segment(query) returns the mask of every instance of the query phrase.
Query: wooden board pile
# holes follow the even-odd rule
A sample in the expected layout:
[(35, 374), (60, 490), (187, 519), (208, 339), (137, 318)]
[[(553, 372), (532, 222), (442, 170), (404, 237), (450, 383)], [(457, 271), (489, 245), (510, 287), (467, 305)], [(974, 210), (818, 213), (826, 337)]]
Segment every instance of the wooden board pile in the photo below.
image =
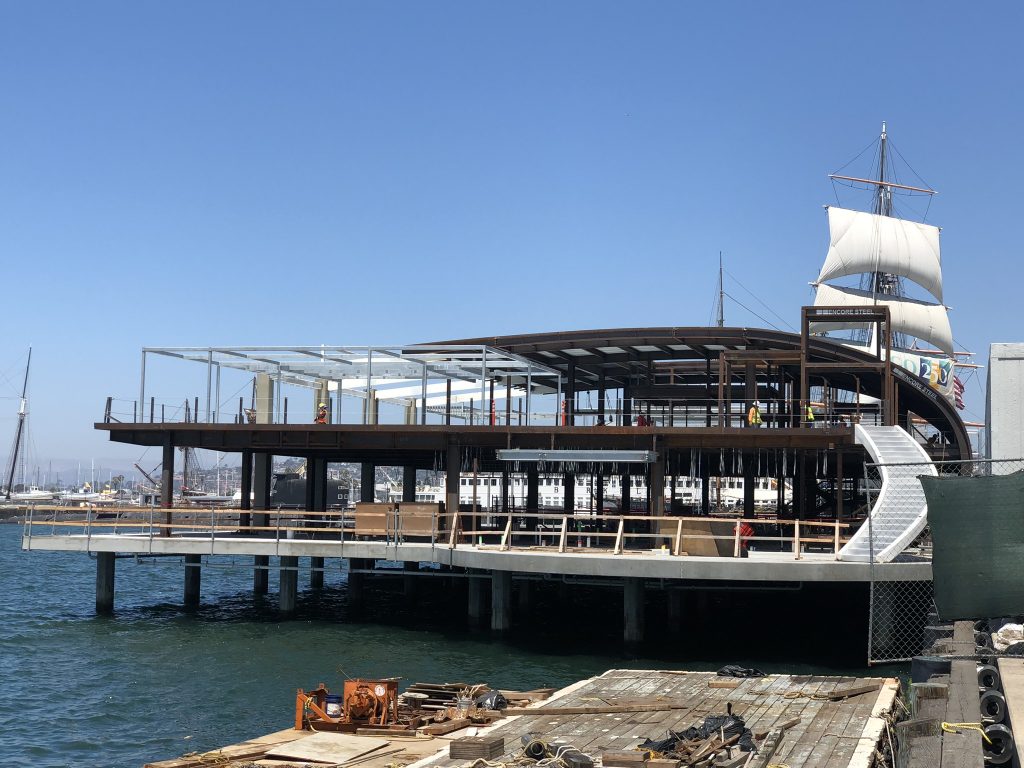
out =
[[(801, 720), (798, 716), (767, 731), (751, 733), (747, 730), (731, 733), (725, 729), (692, 738), (685, 738), (683, 734), (677, 734), (672, 744), (659, 751), (638, 747), (634, 751), (614, 752), (604, 752), (601, 756), (602, 768), (755, 768), (766, 768), (781, 744), (785, 730), (794, 726)], [(740, 743), (746, 733), (747, 750), (741, 749)]]
[(504, 736), (483, 736), (481, 737), (466, 737), (453, 740), (449, 746), (449, 757), (453, 759), (463, 759), (474, 760), (478, 759), (491, 760), (502, 755), (505, 747)]

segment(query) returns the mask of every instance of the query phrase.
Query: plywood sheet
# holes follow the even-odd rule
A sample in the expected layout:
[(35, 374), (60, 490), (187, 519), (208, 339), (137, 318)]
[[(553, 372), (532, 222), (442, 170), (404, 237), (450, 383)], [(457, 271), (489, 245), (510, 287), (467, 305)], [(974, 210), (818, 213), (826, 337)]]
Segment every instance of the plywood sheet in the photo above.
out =
[(266, 757), (284, 759), (317, 761), (335, 764), (344, 762), (377, 750), (389, 744), (389, 740), (357, 736), (349, 734), (329, 732), (319, 732), (292, 742), (275, 747), (266, 753)]

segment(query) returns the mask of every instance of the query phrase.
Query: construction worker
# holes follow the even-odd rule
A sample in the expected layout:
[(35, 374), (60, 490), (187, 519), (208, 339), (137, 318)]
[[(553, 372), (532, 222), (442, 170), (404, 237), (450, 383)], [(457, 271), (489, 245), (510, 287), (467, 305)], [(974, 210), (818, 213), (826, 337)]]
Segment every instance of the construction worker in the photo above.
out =
[(328, 415), (327, 406), (324, 402), (319, 403), (317, 413), (315, 419), (315, 424), (327, 424), (328, 419)]
[(739, 556), (744, 558), (748, 556), (749, 543), (749, 539), (756, 535), (756, 531), (750, 524), (745, 521), (737, 521), (738, 533), (740, 541), (740, 547)]
[(814, 427), (815, 417), (814, 411), (811, 403), (809, 401), (806, 406), (805, 417), (806, 421), (809, 427)]
[(763, 422), (759, 407), (759, 402), (755, 400), (748, 412), (747, 419), (748, 428), (749, 427), (761, 428)]

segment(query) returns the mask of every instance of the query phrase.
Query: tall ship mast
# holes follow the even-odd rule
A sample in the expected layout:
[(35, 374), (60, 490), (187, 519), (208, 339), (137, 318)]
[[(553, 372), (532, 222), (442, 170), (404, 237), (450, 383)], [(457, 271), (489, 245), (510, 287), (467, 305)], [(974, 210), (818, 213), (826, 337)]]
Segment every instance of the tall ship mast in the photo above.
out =
[[(896, 181), (891, 168), (889, 138), (884, 122), (878, 142), (878, 161), (876, 179), (836, 174), (829, 175), (832, 181), (873, 190), (873, 211), (859, 211), (836, 206), (826, 206), (830, 233), (828, 251), (817, 278), (812, 284), (816, 289), (814, 305), (835, 307), (888, 306), (892, 325), (888, 330), (892, 350), (892, 361), (926, 378), (931, 386), (959, 405), (954, 388), (953, 364), (954, 344), (947, 308), (944, 304), (939, 227), (899, 217), (894, 209), (894, 194), (933, 196), (937, 192), (925, 186), (913, 186)], [(869, 338), (867, 325), (851, 323), (814, 323), (814, 333), (853, 330), (855, 334), (841, 341), (852, 345), (868, 347), (873, 353), (885, 348), (883, 341)], [(858, 286), (837, 284), (838, 279), (859, 277)], [(909, 296), (908, 283), (918, 287), (922, 298)]]

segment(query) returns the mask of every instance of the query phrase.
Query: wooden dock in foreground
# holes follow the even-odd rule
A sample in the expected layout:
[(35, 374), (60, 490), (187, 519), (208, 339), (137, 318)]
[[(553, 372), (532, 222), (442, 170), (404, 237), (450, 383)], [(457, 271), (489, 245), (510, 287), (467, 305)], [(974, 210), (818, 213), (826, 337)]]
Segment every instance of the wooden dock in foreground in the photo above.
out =
[[(680, 731), (702, 722), (707, 715), (726, 714), (728, 705), (745, 720), (760, 748), (772, 729), (783, 729), (781, 744), (762, 764), (784, 764), (792, 768), (825, 766), (872, 767), (877, 750), (886, 751), (887, 724), (895, 715), (899, 684), (895, 678), (772, 675), (759, 678), (724, 678), (708, 672), (616, 669), (558, 690), (551, 698), (522, 709), (510, 709), (506, 717), (489, 726), (466, 728), (436, 737), (346, 736), (336, 758), (327, 749), (321, 755), (322, 761), (280, 758), (277, 753), (303, 754), (302, 742), (337, 735), (287, 730), (206, 753), (147, 764), (146, 768), (195, 768), (211, 764), (239, 767), (256, 765), (272, 768), (307, 765), (383, 768), (396, 765), (412, 768), (453, 768), (471, 765), (472, 760), (449, 758), (449, 743), (464, 736), (491, 736), (504, 738), (504, 751), (491, 761), (509, 763), (522, 755), (521, 737), (529, 732), (546, 741), (575, 746), (601, 766), (603, 753), (632, 751), (647, 738), (662, 739), (668, 730)], [(733, 750), (729, 766), (759, 765), (757, 757)], [(650, 762), (647, 768), (670, 768), (669, 761)], [(636, 768), (646, 768), (642, 759)]]

